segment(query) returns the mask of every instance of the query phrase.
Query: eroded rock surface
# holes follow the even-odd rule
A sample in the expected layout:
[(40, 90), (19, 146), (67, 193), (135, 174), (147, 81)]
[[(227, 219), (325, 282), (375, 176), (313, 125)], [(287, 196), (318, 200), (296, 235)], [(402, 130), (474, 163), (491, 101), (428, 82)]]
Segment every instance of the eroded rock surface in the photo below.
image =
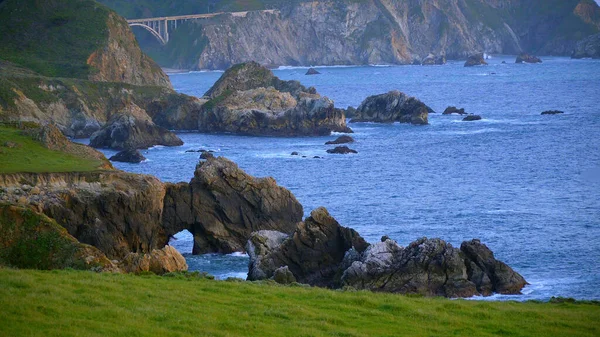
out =
[(394, 122), (409, 123), (416, 125), (423, 125), (428, 124), (428, 113), (434, 111), (419, 100), (415, 98), (398, 91), (391, 91), (385, 94), (371, 96), (364, 100), (358, 108), (351, 121), (354, 122), (375, 122), (390, 123)]
[(481, 65), (485, 65), (489, 64), (485, 61), (483, 53), (478, 53), (468, 57), (467, 61), (465, 62), (464, 67), (469, 67)]

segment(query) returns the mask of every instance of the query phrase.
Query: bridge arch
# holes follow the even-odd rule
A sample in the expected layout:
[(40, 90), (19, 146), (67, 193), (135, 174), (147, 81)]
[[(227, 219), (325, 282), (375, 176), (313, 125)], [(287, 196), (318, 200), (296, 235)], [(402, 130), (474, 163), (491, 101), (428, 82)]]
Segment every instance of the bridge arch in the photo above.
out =
[(153, 36), (157, 38), (162, 45), (166, 45), (167, 42), (165, 40), (161, 35), (160, 33), (155, 30), (151, 27), (145, 24), (141, 23), (129, 23), (130, 28), (131, 27), (135, 27), (135, 26), (144, 28), (145, 29), (150, 32)]

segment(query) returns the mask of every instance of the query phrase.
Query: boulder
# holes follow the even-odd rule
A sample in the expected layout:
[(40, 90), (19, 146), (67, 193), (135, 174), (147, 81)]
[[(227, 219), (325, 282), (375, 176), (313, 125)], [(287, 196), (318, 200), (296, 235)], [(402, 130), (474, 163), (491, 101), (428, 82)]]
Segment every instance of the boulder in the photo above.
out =
[(132, 149), (128, 149), (122, 151), (111, 157), (110, 158), (111, 161), (123, 162), (132, 163), (139, 163), (147, 159), (141, 154), (139, 150)]
[(210, 158), (214, 158), (214, 156), (212, 152), (206, 151), (202, 151), (200, 157), (200, 159), (205, 159), (205, 160)]
[(469, 56), (468, 58), (464, 65), (464, 67), (469, 67), (481, 65), (485, 65), (489, 64), (485, 61), (483, 52)]
[(543, 115), (549, 115), (564, 114), (564, 112), (563, 111), (555, 110), (547, 110), (549, 111), (545, 111), (540, 114)]
[(246, 243), (252, 232), (259, 230), (274, 230), (289, 234), (294, 231), (298, 222), (302, 221), (303, 208), (290, 191), (277, 185), (273, 178), (256, 178), (247, 174), (234, 163), (222, 157), (210, 157), (198, 164), (191, 183), (166, 184), (162, 222), (163, 227), (168, 232), (174, 234), (186, 228), (194, 237), (193, 255), (213, 252), (226, 253), (244, 251)]
[(129, 253), (120, 263), (121, 269), (126, 272), (131, 273), (151, 272), (160, 275), (171, 272), (188, 271), (188, 266), (184, 257), (174, 248), (170, 246), (166, 246), (162, 249), (155, 249), (148, 253)]
[(295, 151), (291, 153), (291, 156), (298, 156), (299, 154), (299, 153)]
[(316, 75), (321, 74), (321, 73), (317, 71), (317, 70), (313, 68), (309, 68), (306, 74), (304, 75)]
[(586, 38), (578, 42), (576, 46), (571, 55), (571, 58), (575, 59), (590, 58), (596, 59), (600, 59), (600, 33), (597, 33)]
[(324, 144), (326, 145), (330, 145), (343, 144), (350, 143), (354, 142), (354, 139), (351, 137), (346, 135), (342, 135), (333, 141), (328, 141)]
[(90, 146), (98, 148), (110, 148), (119, 150), (128, 149), (144, 149), (155, 145), (174, 146), (179, 146), (184, 144), (175, 134), (164, 128), (157, 126), (145, 112), (136, 105), (132, 103), (124, 110), (112, 116), (108, 122), (99, 130), (92, 134), (90, 141)]
[(200, 132), (228, 132), (237, 134), (275, 136), (302, 136), (329, 135), (332, 131), (341, 132), (352, 132), (346, 125), (344, 110), (336, 109), (332, 100), (326, 97), (321, 97), (314, 88), (307, 88), (296, 81), (283, 81), (274, 76), (270, 70), (254, 62), (249, 62), (234, 66), (227, 70), (209, 91), (205, 94), (210, 100), (204, 104), (199, 115), (198, 128)]
[(391, 123), (395, 122), (406, 123), (410, 123), (416, 125), (423, 125), (428, 124), (428, 113), (433, 112), (433, 110), (417, 99), (398, 91), (391, 91), (385, 94), (371, 96), (364, 100), (358, 108), (351, 122), (374, 122)]
[(527, 54), (528, 53), (522, 53), (517, 56), (515, 63), (542, 63), (542, 60), (539, 58), (535, 56)]
[(479, 115), (470, 114), (464, 118), (463, 117), (463, 121), (475, 121), (480, 120), (483, 118)]
[(443, 115), (447, 115), (454, 114), (463, 115), (467, 114), (464, 109), (465, 108), (461, 108), (459, 109), (453, 106), (449, 106), (444, 110)]
[(360, 235), (352, 229), (343, 227), (328, 213), (326, 209), (321, 207), (311, 212), (311, 216), (297, 226), (293, 234), (285, 239), (282, 235), (275, 236), (270, 232), (268, 237), (263, 233), (255, 233), (247, 245), (250, 258), (250, 272), (248, 276), (249, 280), (267, 279), (274, 277), (276, 270), (286, 266), (298, 282), (312, 285), (328, 287), (339, 287), (340, 266), (347, 251), (352, 248), (361, 253), (369, 246)]
[(329, 149), (325, 152), (332, 154), (356, 154), (359, 153), (355, 150), (351, 149), (346, 146), (338, 146), (333, 149)]
[(426, 57), (425, 57), (421, 63), (421, 65), (442, 65), (446, 64), (446, 59), (445, 55), (441, 55), (437, 56), (430, 54)]

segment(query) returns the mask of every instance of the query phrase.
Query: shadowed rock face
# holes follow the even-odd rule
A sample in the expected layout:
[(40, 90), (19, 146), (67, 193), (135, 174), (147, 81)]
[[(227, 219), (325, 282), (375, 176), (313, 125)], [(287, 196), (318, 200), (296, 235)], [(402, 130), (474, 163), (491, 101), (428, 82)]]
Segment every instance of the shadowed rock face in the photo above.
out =
[(283, 81), (274, 76), (270, 70), (254, 62), (249, 62), (242, 64), (236, 65), (227, 70), (209, 91), (205, 94), (210, 100), (203, 105), (198, 120), (198, 130), (202, 132), (226, 132), (250, 135), (282, 136), (329, 135), (332, 131), (343, 132), (352, 132), (345, 124), (345, 116), (343, 110), (335, 109), (333, 101), (326, 97), (320, 97), (314, 88), (306, 88), (296, 81)]
[[(518, 294), (527, 283), (521, 276), (504, 263), (495, 259), (492, 252), (477, 240), (464, 242), (459, 250), (442, 240), (422, 238), (412, 243), (406, 248), (400, 246), (394, 241), (386, 237), (382, 238), (382, 242), (370, 245), (351, 229), (342, 227), (322, 207), (312, 212), (310, 217), (300, 224), (292, 236), (272, 231), (255, 232), (248, 241), (247, 248), (250, 257), (248, 280), (275, 279), (276, 271), (286, 267), (291, 274), (299, 282), (319, 286), (338, 288), (348, 286), (358, 289), (408, 294), (419, 294), (429, 296), (464, 297), (479, 295), (489, 296), (493, 293)], [(283, 279), (292, 279), (289, 275)]]
[(416, 125), (423, 125), (428, 124), (428, 113), (434, 111), (417, 99), (398, 91), (390, 91), (388, 93), (369, 97), (363, 101), (354, 114), (351, 122), (374, 122), (391, 123), (395, 122), (406, 123), (410, 123)]
[(517, 56), (515, 63), (542, 63), (542, 60), (539, 58), (535, 56), (526, 53), (522, 53)]
[(464, 65), (464, 67), (469, 67), (481, 65), (485, 65), (489, 64), (485, 61), (483, 52), (469, 56), (468, 58)]
[(255, 178), (245, 173), (234, 163), (222, 157), (211, 157), (197, 166), (194, 177), (189, 184), (182, 183), (168, 186), (164, 203), (163, 226), (169, 233), (176, 233), (187, 228), (194, 236), (193, 254), (213, 252), (228, 253), (245, 250), (245, 245), (252, 232), (259, 230), (275, 230), (286, 233), (292, 233), (298, 223), (302, 220), (303, 210), (301, 205), (287, 189), (278, 186), (273, 178)]
[(577, 45), (572, 54), (571, 57), (577, 59), (585, 58), (589, 58), (600, 59), (600, 33), (590, 36), (578, 42)]

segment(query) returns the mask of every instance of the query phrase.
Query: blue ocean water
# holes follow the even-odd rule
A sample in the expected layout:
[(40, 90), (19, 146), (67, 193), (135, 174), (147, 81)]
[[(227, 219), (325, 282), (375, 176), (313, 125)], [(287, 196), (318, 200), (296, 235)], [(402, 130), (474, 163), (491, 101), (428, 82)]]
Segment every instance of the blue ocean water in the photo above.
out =
[[(496, 256), (522, 274), (530, 284), (521, 296), (493, 296), (492, 299), (547, 299), (554, 295), (581, 299), (600, 299), (600, 61), (545, 57), (543, 64), (514, 64), (514, 57), (500, 56), (489, 59), (490, 66), (465, 68), (462, 62), (451, 62), (443, 66), (400, 66), (320, 67), (321, 75), (305, 76), (306, 68), (286, 68), (273, 71), (284, 80), (293, 79), (317, 88), (318, 92), (333, 99), (338, 107), (357, 106), (367, 96), (397, 89), (418, 98), (440, 113), (430, 115), (430, 125), (420, 127), (401, 124), (351, 123), (356, 141), (351, 147), (359, 151), (357, 155), (328, 155), (324, 143), (338, 136), (306, 138), (276, 138), (180, 133), (185, 145), (177, 148), (155, 147), (145, 152), (148, 161), (137, 165), (114, 163), (123, 170), (154, 175), (167, 182), (190, 181), (198, 158), (198, 153), (184, 153), (190, 149), (209, 149), (236, 162), (243, 169), (254, 176), (271, 176), (294, 193), (308, 214), (316, 207), (325, 206), (342, 225), (354, 228), (369, 241), (376, 242), (385, 234), (405, 245), (420, 237), (439, 237), (458, 247), (463, 240), (479, 238), (493, 250)], [(207, 271), (219, 277), (246, 277), (247, 257), (242, 254), (194, 256), (185, 254), (191, 269)], [(217, 71), (170, 75), (176, 91), (201, 97), (223, 73)], [(483, 115), (482, 121), (462, 122), (459, 116), (442, 116), (441, 112), (449, 105), (465, 108), (467, 112)], [(185, 253), (191, 252), (191, 236), (183, 232), (172, 244)], [(564, 110), (565, 115), (541, 116), (540, 112), (552, 109)], [(308, 158), (289, 156), (293, 150)]]

